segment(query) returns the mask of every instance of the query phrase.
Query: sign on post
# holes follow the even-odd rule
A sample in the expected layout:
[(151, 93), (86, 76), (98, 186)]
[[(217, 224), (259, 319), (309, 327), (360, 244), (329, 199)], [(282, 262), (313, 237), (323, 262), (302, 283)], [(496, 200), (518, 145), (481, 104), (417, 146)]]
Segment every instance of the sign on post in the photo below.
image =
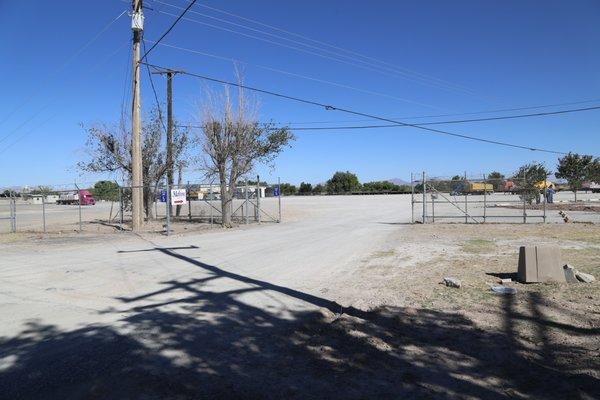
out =
[(181, 205), (186, 204), (187, 200), (186, 193), (186, 189), (172, 189), (171, 192), (171, 205)]
[(273, 196), (275, 197), (279, 197), (280, 195), (280, 191), (279, 187), (274, 187), (273, 190)]
[(167, 201), (167, 191), (165, 189), (161, 189), (160, 194), (160, 202), (166, 203)]

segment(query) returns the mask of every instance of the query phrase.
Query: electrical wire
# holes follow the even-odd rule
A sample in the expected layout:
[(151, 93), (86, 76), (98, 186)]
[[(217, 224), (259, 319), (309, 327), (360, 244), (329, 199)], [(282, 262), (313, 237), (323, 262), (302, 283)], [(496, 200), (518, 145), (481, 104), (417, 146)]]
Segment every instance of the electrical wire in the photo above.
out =
[(192, 0), (185, 10), (180, 14), (172, 24), (154, 44), (148, 51), (145, 51), (145, 54), (140, 58), (139, 62), (142, 62), (157, 45), (161, 42), (163, 38), (167, 36), (168, 34), (175, 26), (184, 16), (189, 9), (194, 5), (197, 0)]
[[(156, 104), (159, 120), (166, 134), (167, 128), (165, 124), (162, 116), (162, 112), (160, 104), (157, 93), (155, 87), (152, 75), (150, 68), (148, 64), (145, 64), (150, 82)], [(141, 40), (145, 51), (146, 46), (145, 45), (145, 40)]]
[[(293, 50), (312, 55), (325, 59), (334, 61), (366, 70), (384, 75), (390, 77), (397, 78), (400, 73), (383, 70), (379, 67), (374, 67), (367, 65), (342, 59), (299, 47), (282, 43), (258, 36), (230, 29), (222, 26), (196, 20), (188, 17), (184, 17), (183, 20), (196, 23), (205, 26), (215, 29), (239, 35)], [(444, 88), (434, 84), (421, 82), (424, 85), (440, 89), (444, 89)], [(175, 14), (159, 10), (155, 12), (170, 16), (175, 16)], [(480, 96), (476, 96), (474, 97), (483, 98)], [(402, 76), (402, 78), (406, 78), (406, 76)]]
[[(246, 25), (233, 22), (196, 11), (190, 10), (191, 13), (207, 18), (262, 34), (274, 38), (316, 50), (335, 56), (361, 63), (385, 71), (398, 74), (407, 79), (426, 85), (453, 91), (460, 91), (461, 93), (479, 97), (474, 91), (463, 86), (446, 81), (393, 65), (393, 64), (383, 61), (332, 45), (284, 30), (233, 14), (235, 17), (250, 21), (256, 24), (262, 25), (283, 33), (301, 38), (318, 44), (317, 46), (299, 41), (251, 27)], [(182, 7), (158, 0), (153, 2), (179, 9), (183, 9)], [(323, 45), (348, 53), (344, 55), (338, 51), (333, 51), (323, 47)], [(375, 61), (386, 66), (379, 65), (373, 62)], [(206, 6), (199, 4), (202, 8)], [(364, 59), (371, 60), (366, 62)], [(364, 58), (360, 59), (357, 56)]]
[[(418, 125), (396, 121), (388, 118), (327, 104), (294, 96), (284, 94), (224, 80), (210, 77), (194, 73), (183, 71), (182, 74), (213, 82), (244, 89), (268, 95), (319, 107), (329, 111), (337, 111), (349, 114), (392, 123), (395, 125), (411, 127), (433, 133), (455, 137), (475, 141), (502, 146), (563, 155), (568, 153), (564, 152), (529, 146), (519, 145), (511, 143), (488, 139), (450, 132)], [(168, 68), (151, 64), (147, 64), (151, 67), (161, 69), (166, 69)]]
[[(483, 118), (456, 120), (438, 121), (413, 124), (416, 126), (441, 125), (448, 124), (467, 123), (487, 121), (504, 120), (522, 118), (547, 116), (595, 110), (600, 109), (600, 106), (594, 106), (592, 107), (581, 108), (575, 109), (561, 110), (549, 112), (534, 113)], [(355, 129), (387, 128), (392, 127), (403, 126), (404, 124), (400, 125), (396, 124), (389, 124), (387, 125), (371, 125), (349, 126), (317, 127), (296, 127), (292, 130), (302, 130), (306, 131), (315, 130), (332, 130)]]
[[(518, 111), (536, 109), (557, 107), (600, 102), (600, 98), (598, 99), (592, 99), (573, 102), (558, 103), (552, 104), (534, 106), (530, 106), (514, 108), (509, 108), (460, 113), (430, 115), (412, 116), (396, 117), (391, 117), (394, 119), (413, 119), (434, 118), (454, 116), (473, 115), (504, 112), (509, 111)], [(330, 124), (365, 122), (371, 121), (371, 119), (353, 119), (351, 120), (339, 120), (317, 121), (287, 122), (290, 125)]]
[[(535, 117), (547, 116), (594, 110), (599, 110), (600, 106), (594, 106), (592, 107), (563, 110), (548, 112), (525, 114), (475, 119), (437, 121), (412, 124), (416, 126), (441, 125), (448, 124), (467, 123), (498, 120), (504, 120), (520, 118)], [(333, 126), (329, 127), (325, 126), (317, 127), (290, 127), (289, 129), (296, 131), (347, 130), (360, 129), (389, 128), (407, 126), (411, 126), (413, 125), (397, 124), (388, 124), (384, 125), (375, 125)], [(198, 128), (201, 126), (187, 125), (188, 126)], [(272, 129), (281, 129), (285, 126), (281, 126)], [(266, 122), (265, 125), (269, 125)]]
[(7, 121), (12, 115), (19, 110), (39, 93), (40, 93), (51, 78), (55, 76), (68, 66), (71, 62), (91, 45), (119, 19), (128, 11), (126, 9), (113, 19), (89, 40), (82, 46), (78, 49), (59, 67), (48, 75), (42, 85), (37, 85), (35, 89), (18, 105), (14, 108), (0, 121), (0, 125)]
[[(292, 72), (258, 64), (254, 64), (236, 59), (209, 53), (174, 45), (164, 43), (160, 43), (161, 46), (204, 56), (212, 58), (250, 66), (282, 74), (329, 85), (359, 92), (412, 104), (434, 109), (440, 110), (440, 108), (436, 106), (407, 99), (367, 89), (364, 89), (341, 83), (299, 74)], [(147, 39), (147, 41), (152, 43), (153, 41)]]

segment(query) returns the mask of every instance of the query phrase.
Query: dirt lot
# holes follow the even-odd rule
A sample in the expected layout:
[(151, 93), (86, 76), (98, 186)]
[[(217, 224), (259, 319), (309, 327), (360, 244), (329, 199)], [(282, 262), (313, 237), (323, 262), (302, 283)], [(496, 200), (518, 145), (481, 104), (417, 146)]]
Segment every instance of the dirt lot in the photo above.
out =
[[(436, 398), (487, 399), (491, 398), (596, 399), (600, 380), (600, 284), (509, 284), (519, 292), (513, 296), (494, 295), (488, 287), (516, 271), (517, 249), (521, 244), (555, 244), (561, 247), (564, 261), (600, 278), (600, 226), (588, 224), (508, 225), (405, 225), (411, 211), (393, 195), (314, 199), (306, 213), (301, 213), (303, 199), (287, 205), (294, 216), (283, 223), (179, 234), (166, 238), (156, 234), (50, 235), (45, 238), (27, 236), (0, 246), (0, 392), (7, 398), (246, 398)], [(461, 279), (464, 287), (455, 290), (439, 284), (445, 275)]]

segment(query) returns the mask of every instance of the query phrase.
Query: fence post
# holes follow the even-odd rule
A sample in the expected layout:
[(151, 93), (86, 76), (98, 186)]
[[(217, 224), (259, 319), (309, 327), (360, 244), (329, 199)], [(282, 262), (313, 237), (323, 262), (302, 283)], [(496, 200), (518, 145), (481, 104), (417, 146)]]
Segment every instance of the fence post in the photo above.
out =
[(166, 206), (165, 210), (166, 214), (166, 235), (169, 236), (170, 234), (170, 224), (171, 204), (171, 196), (169, 184), (168, 179), (166, 179), (166, 190), (167, 194), (166, 199)]
[(544, 185), (544, 191), (543, 198), (544, 196), (543, 203), (543, 223), (546, 223), (546, 212), (547, 194), (547, 189), (548, 175), (546, 174)]
[(191, 195), (190, 188), (189, 180), (188, 180), (186, 189), (188, 204), (188, 221), (191, 222), (192, 218), (191, 199), (192, 199)]
[(10, 207), (11, 219), (11, 229), (12, 233), (16, 233), (16, 199), (12, 194), (12, 190), (11, 193)]
[(483, 179), (484, 197), (483, 216), (483, 221), (485, 224), (486, 220), (486, 216), (487, 200), (487, 181), (486, 174), (483, 174)]
[[(522, 195), (523, 201), (523, 223), (526, 224), (526, 200), (527, 196), (526, 191), (527, 190), (526, 188)], [(523, 180), (522, 184), (525, 189), (527, 185), (526, 176), (525, 170), (523, 173)]]
[(434, 202), (435, 204), (435, 198), (434, 193), (431, 194), (432, 210), (432, 222), (435, 223), (435, 207)]
[(249, 206), (248, 179), (246, 179), (245, 182), (245, 190), (244, 188), (245, 196), (245, 201), (244, 205), (245, 211), (245, 224), (249, 224)]
[(282, 217), (281, 198), (281, 181), (279, 176), (278, 179), (278, 210), (279, 216), (278, 223), (281, 223)]
[(424, 171), (422, 173), (422, 201), (423, 199), (422, 223), (425, 224), (426, 222), (426, 175)]
[(78, 203), (79, 223), (79, 233), (83, 232), (82, 231), (82, 217), (81, 198), (81, 191), (77, 184), (75, 183), (74, 183), (77, 190), (78, 199)]
[(256, 188), (257, 204), (257, 222), (260, 223), (261, 223), (260, 207), (260, 178), (258, 174), (257, 176), (257, 184)]
[(213, 182), (211, 182), (209, 188), (209, 195), (208, 202), (210, 214), (210, 225), (212, 229), (213, 223), (213, 207), (211, 202), (213, 197), (212, 186), (213, 186)]
[(414, 224), (414, 175), (411, 171), (411, 224)]
[(124, 213), (123, 194), (123, 188), (121, 185), (119, 188), (119, 192), (120, 212), (120, 230), (123, 231), (123, 225), (124, 217), (123, 213)]
[(46, 220), (45, 203), (45, 197), (42, 193), (41, 199), (42, 197), (42, 203), (43, 221), (43, 232), (46, 233)]
[(467, 178), (467, 174), (465, 170), (464, 175), (463, 188), (465, 195), (465, 224), (468, 224), (468, 197)]

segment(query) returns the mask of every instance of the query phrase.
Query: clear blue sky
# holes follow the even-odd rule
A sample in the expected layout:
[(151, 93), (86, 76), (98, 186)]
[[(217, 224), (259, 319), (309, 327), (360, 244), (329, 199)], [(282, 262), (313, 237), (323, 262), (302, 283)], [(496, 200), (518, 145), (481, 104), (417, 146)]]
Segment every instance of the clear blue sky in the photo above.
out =
[[(596, 1), (467, 1), (361, 2), (308, 0), (299, 2), (198, 0), (199, 4), (211, 6), (387, 62), (395, 68), (402, 68), (465, 88), (448, 90), (438, 81), (427, 78), (423, 85), (411, 72), (409, 79), (399, 74), (377, 72), (188, 21), (181, 21), (163, 43), (247, 62), (244, 81), (254, 86), (388, 117), (408, 117), (540, 105), (600, 98), (600, 3)], [(67, 59), (131, 4), (117, 0), (89, 1), (0, 1), (0, 76), (2, 91), (0, 105), (0, 139), (0, 155), (0, 186), (68, 183), (95, 180), (96, 176), (80, 176), (74, 165), (83, 158), (86, 136), (79, 123), (115, 122), (119, 119), (129, 62), (131, 33), (129, 17), (125, 14), (63, 68)], [(263, 166), (257, 170), (269, 180), (323, 182), (336, 170), (356, 171), (362, 181), (409, 177), (411, 171), (427, 170), (431, 175), (451, 175), (465, 171), (474, 174), (498, 170), (509, 173), (525, 162), (542, 161), (553, 169), (557, 156), (490, 145), (424, 133), (411, 127), (378, 130), (297, 132), (297, 141), (277, 159), (274, 172)], [(600, 155), (600, 112), (594, 111), (552, 117), (438, 126), (449, 131), (521, 144)], [(233, 64), (227, 61), (160, 46), (151, 53), (150, 62), (226, 79), (233, 79)], [(261, 95), (261, 119), (287, 122), (363, 120), (356, 117)], [(175, 113), (179, 121), (197, 120), (196, 104), (200, 99), (205, 83), (183, 75), (175, 78)], [(170, 24), (179, 10), (154, 1), (146, 0), (146, 23), (145, 38), (155, 41)], [(189, 18), (297, 47), (295, 43), (190, 13)], [(197, 12), (283, 36), (280, 32), (196, 5)], [(265, 70), (256, 64), (383, 94), (375, 95)], [(154, 101), (145, 73), (143, 77), (143, 108), (146, 112)], [(160, 98), (164, 102), (165, 78), (155, 77)], [(186, 6), (184, 0), (163, 0), (173, 5)], [(410, 123), (436, 119), (407, 119)], [(286, 35), (290, 40), (303, 41), (298, 37)], [(303, 49), (326, 54), (307, 46)]]

